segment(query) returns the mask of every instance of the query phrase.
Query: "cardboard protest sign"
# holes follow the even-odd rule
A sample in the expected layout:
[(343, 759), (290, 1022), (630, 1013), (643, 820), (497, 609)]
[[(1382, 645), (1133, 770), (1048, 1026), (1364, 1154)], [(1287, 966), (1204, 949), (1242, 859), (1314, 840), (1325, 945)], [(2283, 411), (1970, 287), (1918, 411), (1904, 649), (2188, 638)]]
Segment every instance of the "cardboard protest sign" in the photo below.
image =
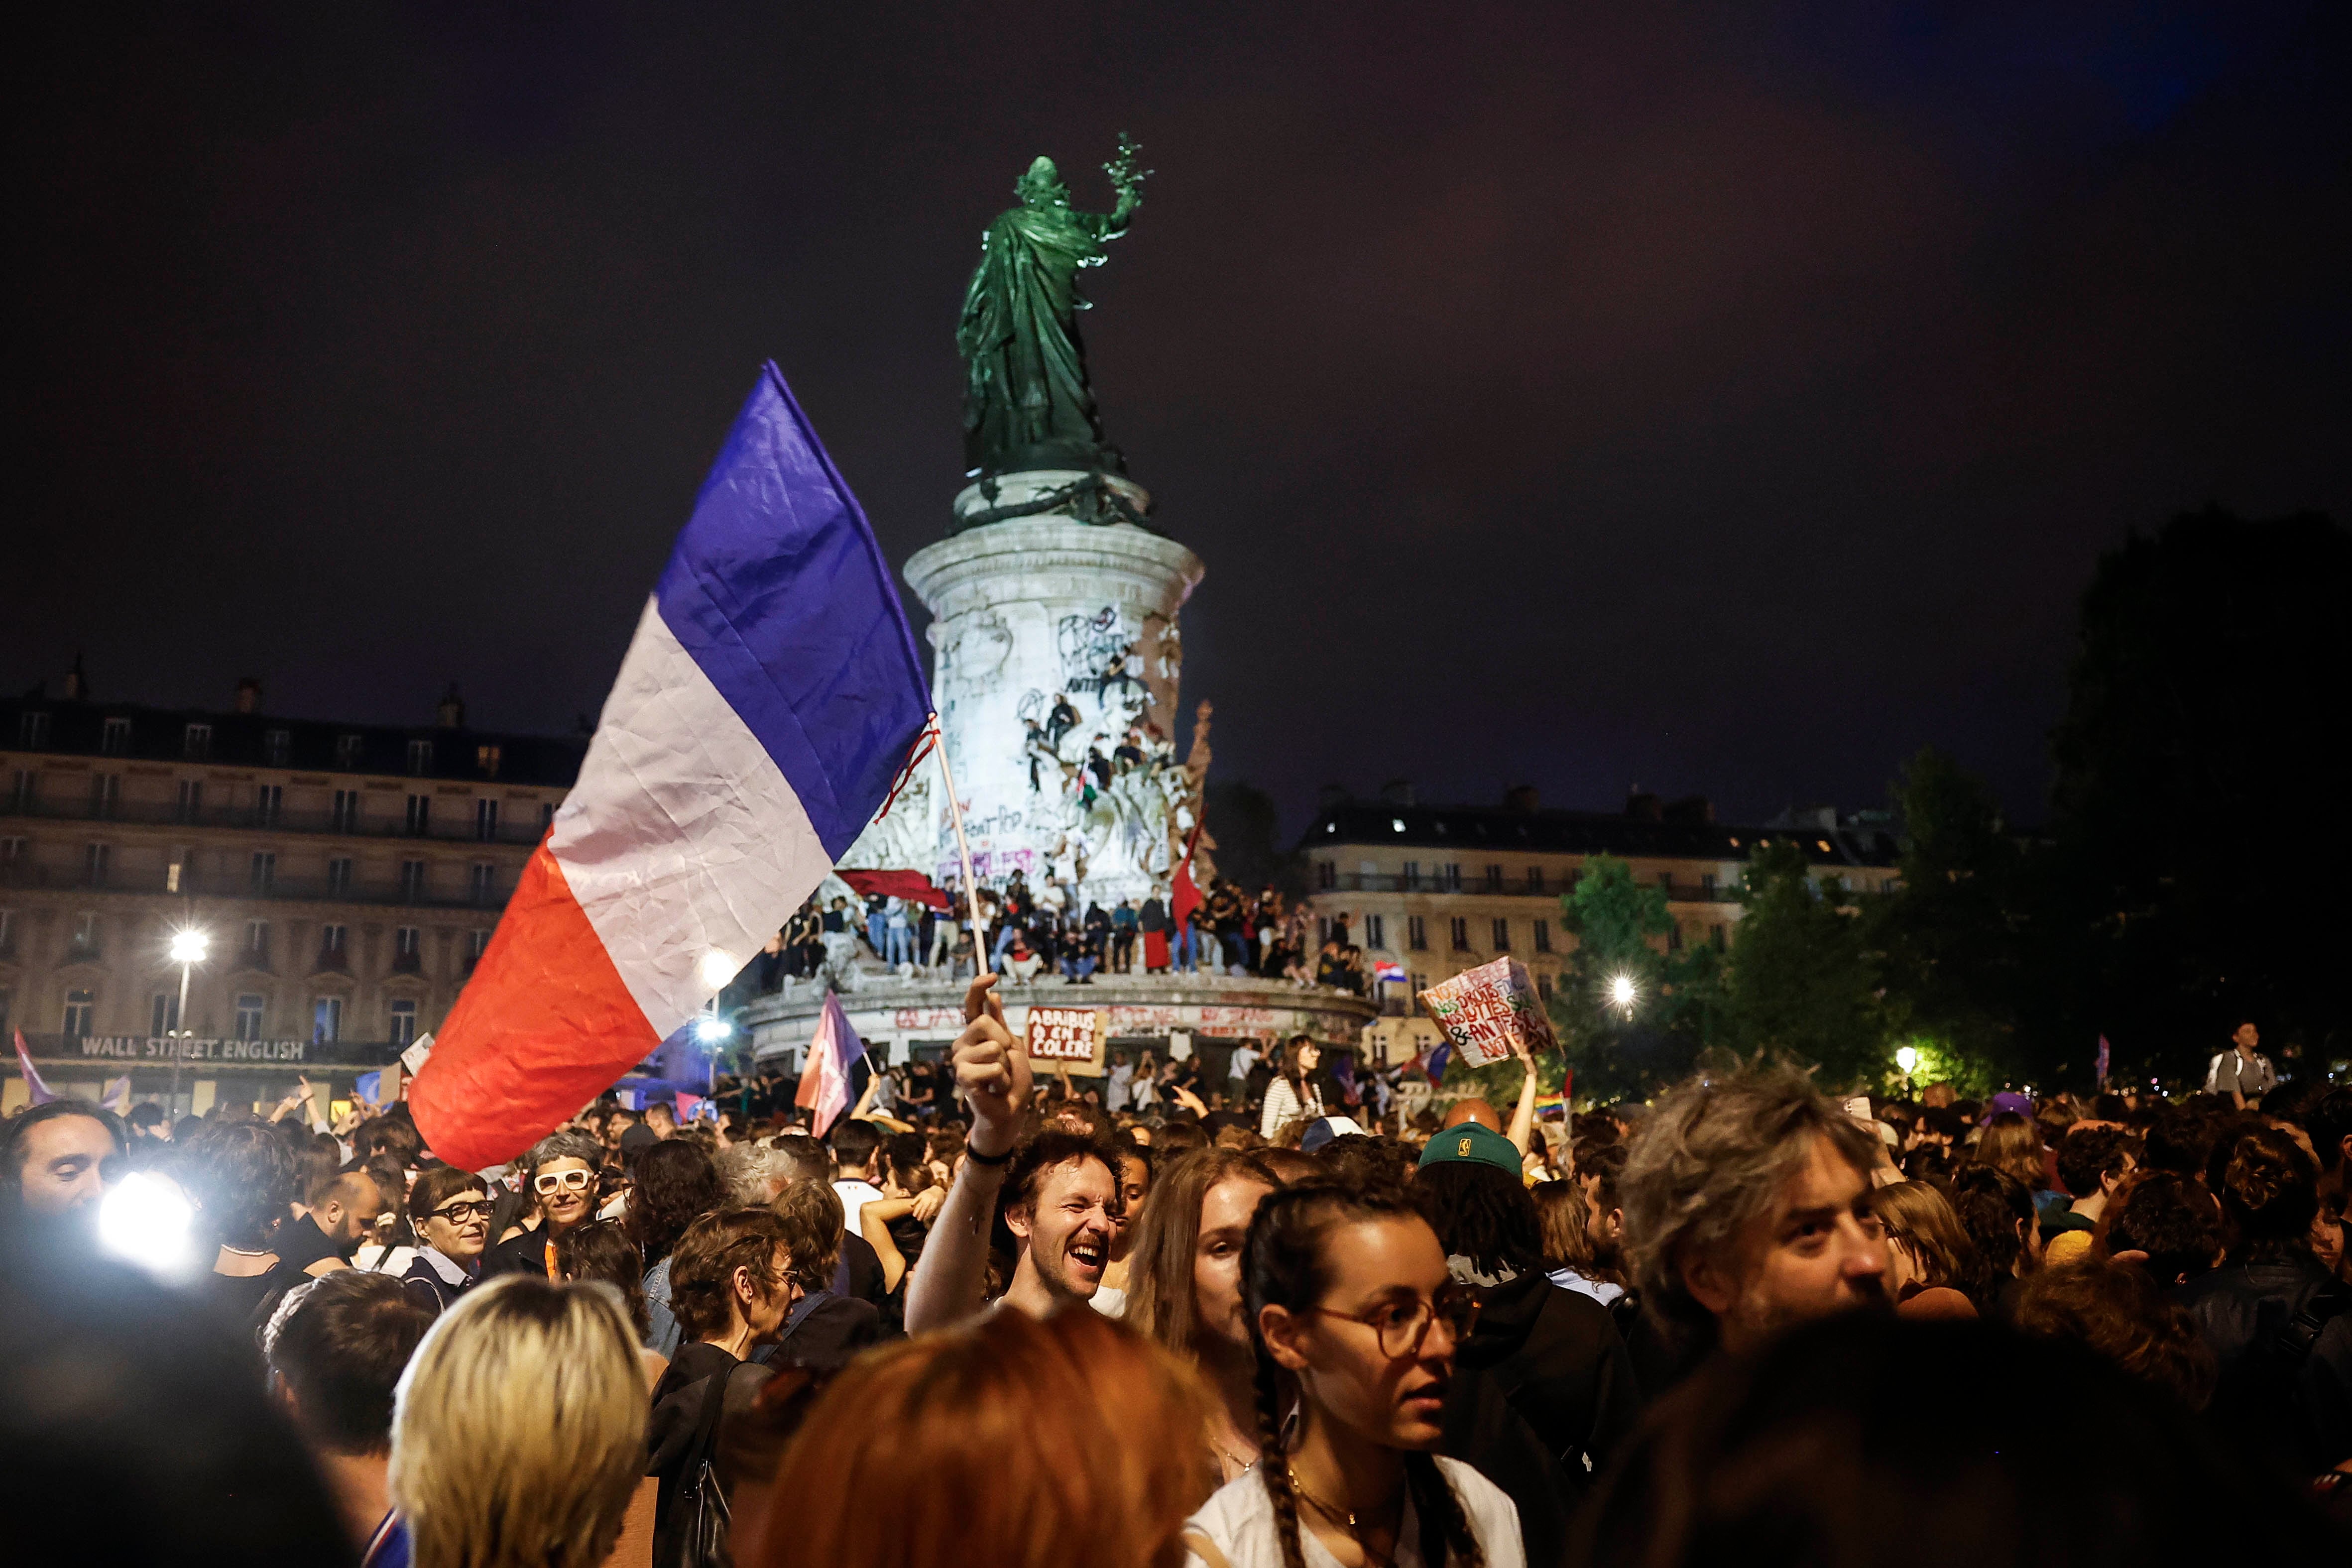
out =
[(1525, 966), (1507, 956), (1464, 972), (1420, 992), (1421, 1003), (1470, 1067), (1485, 1067), (1513, 1058), (1522, 1043), (1533, 1053), (1558, 1049), (1549, 1014)]
[(1103, 1071), (1107, 1028), (1105, 1013), (1096, 1009), (1051, 1007), (1033, 1004), (1027, 1009), (1026, 1030), (1027, 1051), (1033, 1061), (1067, 1064), (1071, 1069), (1097, 1075)]

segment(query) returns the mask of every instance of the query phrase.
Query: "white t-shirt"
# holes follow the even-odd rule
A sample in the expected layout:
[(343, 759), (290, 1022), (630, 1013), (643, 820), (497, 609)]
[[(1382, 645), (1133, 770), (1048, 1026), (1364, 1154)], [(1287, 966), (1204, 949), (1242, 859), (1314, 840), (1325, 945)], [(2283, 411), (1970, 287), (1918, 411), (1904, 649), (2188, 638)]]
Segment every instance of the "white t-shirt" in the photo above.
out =
[(862, 1209), (866, 1202), (881, 1200), (885, 1196), (877, 1186), (861, 1179), (835, 1181), (833, 1186), (844, 1207), (845, 1229), (847, 1234), (863, 1238), (861, 1224)]
[[(1265, 1487), (1261, 1466), (1223, 1485), (1186, 1523), (1186, 1534), (1202, 1534), (1223, 1552), (1231, 1568), (1282, 1568), (1283, 1561), (1272, 1500)], [(1516, 1507), (1507, 1495), (1467, 1463), (1439, 1456), (1434, 1461), (1454, 1491), (1489, 1568), (1525, 1568), (1524, 1550)], [(1430, 1568), (1421, 1552), (1418, 1519), (1408, 1493), (1398, 1533), (1393, 1568)], [(1307, 1568), (1339, 1568), (1338, 1562), (1302, 1519), (1299, 1544)], [(1206, 1561), (1188, 1549), (1188, 1568)]]
[(1229, 1060), (1229, 1079), (1235, 1081), (1245, 1079), (1259, 1059), (1259, 1052), (1253, 1048), (1245, 1045), (1233, 1051)]

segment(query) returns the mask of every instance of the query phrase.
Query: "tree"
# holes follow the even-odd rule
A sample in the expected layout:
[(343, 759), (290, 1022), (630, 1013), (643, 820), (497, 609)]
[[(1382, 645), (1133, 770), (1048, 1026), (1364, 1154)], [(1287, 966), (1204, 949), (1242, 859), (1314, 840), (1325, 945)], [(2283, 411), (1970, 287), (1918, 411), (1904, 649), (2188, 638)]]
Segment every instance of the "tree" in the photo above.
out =
[(1919, 751), (1889, 789), (1901, 828), (1899, 879), (1895, 891), (1864, 901), (1864, 934), (1883, 988), (1885, 1022), (1894, 1035), (1948, 1058), (1964, 1059), (1987, 1074), (2011, 1075), (2035, 1065), (2022, 1059), (2017, 1033), (2028, 976), (2025, 857), (1990, 786), (1945, 753), (1931, 747)]
[[(1625, 861), (1603, 854), (1589, 859), (1575, 887), (1561, 899), (1565, 925), (1577, 943), (1555, 994), (1552, 1014), (1580, 1094), (1604, 1100), (1647, 1095), (1685, 1075), (1699, 1049), (1696, 1022), (1705, 999), (1695, 981), (1712, 966), (1713, 949), (1700, 949), (1706, 959), (1664, 950), (1673, 925), (1663, 888), (1637, 885)], [(1618, 1001), (1612, 988), (1621, 978), (1632, 982), (1634, 1005), (1629, 1009)]]
[(2352, 839), (2334, 828), (2352, 714), (2352, 642), (2343, 635), (2344, 605), (2352, 599), (2352, 535), (2317, 513), (2250, 522), (2217, 507), (2177, 517), (2151, 539), (2135, 536), (2103, 558), (2082, 603), (2066, 710), (2055, 734), (2050, 947), (2084, 954), (2043, 1026), (2080, 1051), (2100, 1032), (2115, 1040), (2119, 1058), (2193, 1073), (2236, 1023), (2251, 1017), (2273, 1040), (2321, 1058), (2341, 1054), (2342, 889), (2352, 873)]
[(1777, 841), (1759, 845), (1751, 857), (1740, 894), (1744, 910), (1725, 970), (1723, 1020), (1732, 1046), (1739, 1051), (1789, 1057), (1821, 1067), (1825, 1083), (1875, 1083), (1882, 1078), (1892, 1049), (1876, 997), (1876, 977), (1859, 911), (1842, 883), (1833, 879), (1816, 887), (1805, 852), (1792, 842)]

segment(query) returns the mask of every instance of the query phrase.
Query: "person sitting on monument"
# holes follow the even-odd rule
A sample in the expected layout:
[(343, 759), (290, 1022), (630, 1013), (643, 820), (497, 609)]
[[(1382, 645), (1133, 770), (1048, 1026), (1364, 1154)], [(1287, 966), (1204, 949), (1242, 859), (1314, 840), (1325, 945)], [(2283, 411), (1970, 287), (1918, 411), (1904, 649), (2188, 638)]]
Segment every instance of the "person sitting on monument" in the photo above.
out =
[(1060, 944), (1060, 969), (1068, 984), (1091, 984), (1093, 975), (1099, 963), (1100, 946), (1092, 928), (1077, 925), (1066, 931)]
[(987, 1309), (991, 1218), (1001, 1221), (1012, 1253), (1000, 1301), (1042, 1318), (1066, 1306), (1094, 1301), (1109, 1258), (1120, 1201), (1118, 1155), (1104, 1139), (1055, 1127), (1021, 1138), (1034, 1089), (1027, 1051), (1006, 1026), (992, 977), (980, 977), (966, 991), (967, 1026), (951, 1050), (957, 1082), (972, 1108), (964, 1156), (908, 1286), (904, 1325), (910, 1335), (956, 1323)]
[(1025, 986), (1032, 982), (1044, 963), (1043, 959), (1028, 946), (1025, 933), (1017, 927), (1011, 930), (1009, 946), (1003, 962), (1003, 970), (1015, 985)]

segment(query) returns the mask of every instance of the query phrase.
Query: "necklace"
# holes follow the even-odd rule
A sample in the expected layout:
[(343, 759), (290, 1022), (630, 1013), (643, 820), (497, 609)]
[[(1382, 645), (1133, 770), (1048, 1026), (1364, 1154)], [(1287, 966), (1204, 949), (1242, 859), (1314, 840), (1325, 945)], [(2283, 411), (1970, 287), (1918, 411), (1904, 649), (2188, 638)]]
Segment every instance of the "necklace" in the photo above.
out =
[(269, 1249), (244, 1249), (222, 1242), (221, 1247), (222, 1250), (242, 1257), (262, 1257), (272, 1255)]
[(1297, 1478), (1295, 1467), (1286, 1462), (1285, 1468), (1294, 1491), (1319, 1512), (1341, 1526), (1355, 1542), (1366, 1559), (1367, 1568), (1391, 1568), (1394, 1562), (1393, 1551), (1386, 1554), (1379, 1552), (1365, 1539), (1357, 1514), (1318, 1496), (1304, 1486)]

